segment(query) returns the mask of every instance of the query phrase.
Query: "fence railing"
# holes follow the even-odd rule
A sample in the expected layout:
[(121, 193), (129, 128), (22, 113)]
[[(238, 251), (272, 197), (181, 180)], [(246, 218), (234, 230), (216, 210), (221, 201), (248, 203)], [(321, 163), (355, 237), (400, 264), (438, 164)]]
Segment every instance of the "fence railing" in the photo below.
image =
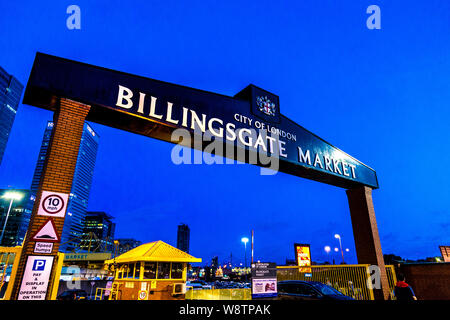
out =
[(120, 300), (120, 284), (116, 283), (113, 283), (111, 288), (105, 288), (97, 287), (95, 293), (94, 300)]
[[(317, 281), (331, 286), (348, 296), (352, 297), (357, 300), (374, 300), (374, 296), (373, 289), (368, 281), (370, 278), (370, 265), (366, 264), (360, 264), (356, 265), (328, 265), (312, 266), (309, 274), (303, 272), (299, 272), (299, 268), (295, 266), (277, 266), (277, 281), (290, 280)], [(193, 300), (251, 300), (251, 289), (202, 289), (194, 290), (188, 287), (186, 294), (186, 299)], [(393, 292), (396, 281), (395, 268), (391, 265), (386, 265), (386, 271), (391, 297), (393, 299)]]
[(107, 296), (109, 299), (109, 295), (111, 291), (111, 288), (103, 288), (97, 287), (96, 290), (94, 298), (94, 300), (103, 300), (107, 299)]
[(186, 296), (185, 294), (185, 299), (190, 300), (251, 300), (251, 289), (203, 289), (195, 290), (187, 286)]
[(12, 292), (12, 289), (21, 253), (22, 247), (19, 246), (15, 247), (0, 247), (0, 300), (9, 300)]
[(397, 281), (394, 265), (386, 265), (386, 272), (389, 285), (390, 296), (391, 300), (395, 300), (394, 291), (395, 285)]
[[(356, 265), (328, 265), (312, 266), (310, 274), (299, 272), (299, 268), (294, 266), (277, 266), (277, 281), (290, 280), (317, 281), (331, 286), (348, 296), (352, 297), (357, 300), (373, 300), (374, 298), (373, 290), (369, 284), (368, 286), (368, 280), (370, 277), (370, 265), (362, 264)], [(391, 296), (395, 285), (396, 279), (394, 267), (390, 265), (386, 266), (386, 270)]]

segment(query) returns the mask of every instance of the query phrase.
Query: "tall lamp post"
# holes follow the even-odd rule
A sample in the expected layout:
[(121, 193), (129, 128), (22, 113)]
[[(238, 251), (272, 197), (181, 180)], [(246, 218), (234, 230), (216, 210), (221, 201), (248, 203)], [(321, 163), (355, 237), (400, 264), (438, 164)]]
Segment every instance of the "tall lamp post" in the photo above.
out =
[(10, 200), (10, 202), (9, 206), (5, 220), (2, 231), (0, 237), (0, 245), (1, 245), (6, 227), (12, 205), (15, 199), (16, 200), (21, 200), (23, 196), (22, 194), (17, 192), (9, 191), (10, 192), (6, 192), (2, 197), (2, 198)]
[(244, 263), (244, 267), (245, 279), (247, 282), (247, 275), (246, 270), (247, 266), (246, 261), (246, 248), (247, 242), (250, 240), (246, 237), (244, 237), (240, 240), (244, 243), (244, 252), (245, 256)]
[(329, 257), (329, 253), (331, 250), (330, 246), (325, 246), (324, 249), (327, 255), (327, 260)]
[(344, 255), (343, 251), (342, 246), (341, 236), (339, 234), (335, 234), (335, 236), (334, 237), (339, 240), (341, 255), (342, 253), (342, 260), (343, 264), (345, 264)]

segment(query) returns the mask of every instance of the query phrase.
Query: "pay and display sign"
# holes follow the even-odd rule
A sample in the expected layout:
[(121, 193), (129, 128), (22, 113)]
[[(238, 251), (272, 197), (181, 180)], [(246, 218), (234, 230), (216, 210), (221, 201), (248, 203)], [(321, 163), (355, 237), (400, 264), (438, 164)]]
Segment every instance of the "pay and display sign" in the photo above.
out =
[(54, 258), (53, 256), (28, 256), (24, 273), (18, 297), (18, 300), (45, 300), (47, 292), (49, 279), (53, 264)]
[(277, 271), (275, 263), (252, 263), (252, 298), (258, 298), (277, 297)]

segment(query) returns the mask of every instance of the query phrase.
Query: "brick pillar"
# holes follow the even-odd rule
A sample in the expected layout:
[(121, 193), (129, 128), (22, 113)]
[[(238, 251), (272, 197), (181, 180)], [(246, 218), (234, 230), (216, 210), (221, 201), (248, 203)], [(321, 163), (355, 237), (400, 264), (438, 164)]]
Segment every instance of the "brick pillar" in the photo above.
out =
[(381, 289), (374, 289), (374, 295), (376, 300), (385, 300), (389, 299), (389, 288), (384, 261), (378, 231), (372, 197), (372, 189), (364, 186), (346, 191), (350, 209), (356, 250), (358, 263), (363, 264), (377, 265), (380, 269), (381, 283)]
[[(41, 255), (34, 252), (35, 241), (31, 239), (37, 231), (47, 220), (48, 216), (37, 215), (41, 198), (42, 192), (47, 191), (68, 194), (70, 194), (85, 119), (91, 107), (68, 99), (61, 98), (59, 110), (54, 113), (54, 125), (45, 163), (37, 193), (25, 241), (24, 242), (13, 290), (12, 298), (17, 300), (23, 276), (26, 262), (29, 255)], [(46, 298), (49, 300), (51, 284), (55, 276), (56, 256), (59, 249), (60, 243), (56, 242), (53, 246), (52, 252), (44, 255), (49, 256), (54, 256), (54, 261), (47, 291)], [(53, 217), (56, 229), (60, 239), (63, 228), (65, 217)]]

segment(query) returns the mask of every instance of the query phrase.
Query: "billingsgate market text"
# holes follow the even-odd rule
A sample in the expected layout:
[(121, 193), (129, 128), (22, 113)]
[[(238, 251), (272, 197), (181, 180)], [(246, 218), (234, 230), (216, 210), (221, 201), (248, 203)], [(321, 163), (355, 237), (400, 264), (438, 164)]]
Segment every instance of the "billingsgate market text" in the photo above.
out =
[[(237, 127), (235, 123), (225, 123), (220, 118), (214, 117), (207, 118), (207, 115), (203, 113), (199, 116), (196, 111), (184, 106), (174, 106), (174, 103), (168, 101), (164, 106), (158, 103), (158, 97), (151, 96), (149, 97), (144, 93), (138, 92), (139, 97), (138, 102), (137, 112), (147, 116), (157, 121), (164, 121), (169, 124), (180, 126), (193, 130), (199, 130), (203, 133), (209, 132), (215, 137), (232, 142), (236, 141), (244, 146), (251, 148), (257, 151), (262, 151), (277, 155), (284, 158), (288, 158), (286, 147), (286, 142), (280, 139), (280, 137), (296, 142), (297, 138), (295, 133), (286, 132), (268, 124), (237, 113), (234, 114), (233, 118), (237, 123), (247, 125), (259, 130), (259, 132), (247, 128)], [(341, 159), (339, 152), (334, 152), (337, 156), (332, 156), (313, 151), (297, 146), (298, 154), (298, 162), (313, 167), (322, 169), (340, 175), (347, 177), (356, 178), (356, 166)], [(132, 99), (135, 95), (135, 92), (125, 86), (119, 85), (116, 106), (125, 109), (131, 109), (135, 105)], [(182, 108), (181, 118), (177, 119), (174, 116), (174, 108)]]

